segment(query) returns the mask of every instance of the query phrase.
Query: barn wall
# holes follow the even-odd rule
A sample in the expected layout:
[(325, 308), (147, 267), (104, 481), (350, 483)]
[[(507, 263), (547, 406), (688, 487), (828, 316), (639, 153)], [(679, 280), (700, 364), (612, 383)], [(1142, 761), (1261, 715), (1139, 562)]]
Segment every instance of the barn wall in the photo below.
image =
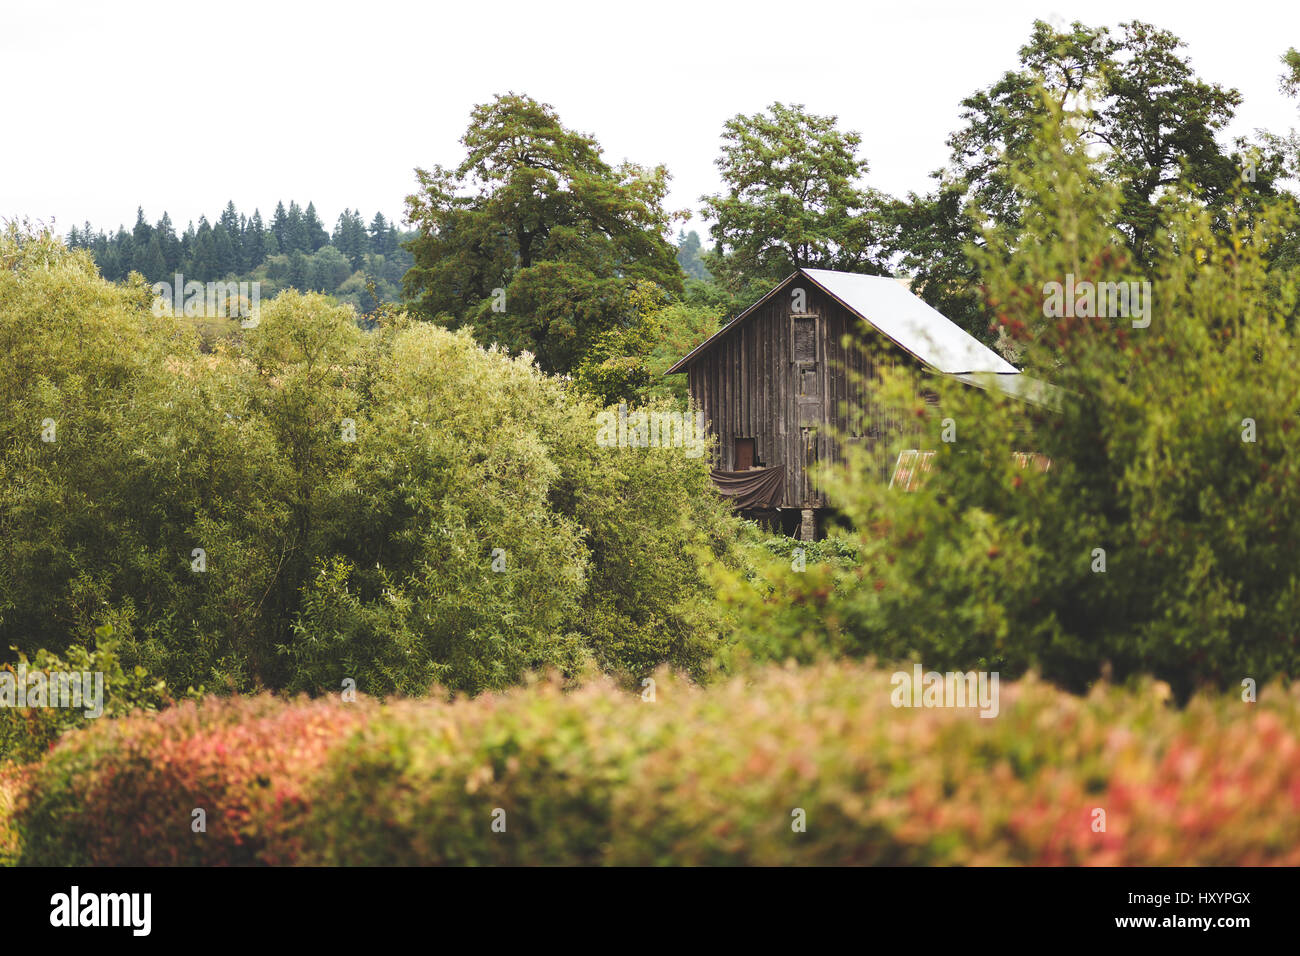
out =
[[(810, 481), (805, 464), (804, 427), (816, 428), (812, 451), (818, 461), (836, 460), (840, 453), (829, 431), (850, 435), (849, 441), (875, 442), (902, 424), (853, 383), (853, 372), (870, 379), (880, 363), (915, 365), (915, 361), (871, 330), (864, 322), (801, 276), (796, 276), (688, 367), (689, 389), (718, 439), (714, 465), (724, 471), (736, 470), (735, 446), (737, 438), (754, 438), (756, 462), (785, 469), (783, 507), (824, 507), (827, 499)], [(805, 313), (817, 316), (816, 357), (818, 400), (799, 399), (799, 377), (794, 355), (793, 289), (806, 290)], [(844, 404), (852, 403), (864, 409), (864, 425), (853, 438)], [(865, 348), (845, 347), (841, 341), (847, 333)]]

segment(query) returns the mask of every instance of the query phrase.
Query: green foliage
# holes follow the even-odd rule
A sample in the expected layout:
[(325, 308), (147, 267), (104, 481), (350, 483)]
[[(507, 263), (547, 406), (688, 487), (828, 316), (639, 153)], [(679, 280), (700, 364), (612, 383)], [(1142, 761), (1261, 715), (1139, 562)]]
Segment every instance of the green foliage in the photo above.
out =
[[(990, 305), (1025, 361), (1059, 387), (1056, 411), (1029, 405), (941, 377), (932, 379), (939, 408), (920, 403), (911, 377), (892, 375), (878, 383), (880, 399), (917, 423), (916, 433), (892, 435), (827, 480), (852, 529), (843, 533), (860, 556), (852, 568), (811, 567), (803, 574), (773, 569), (770, 592), (734, 580), (731, 587), (764, 654), (810, 656), (826, 649), (895, 659), (917, 656), (930, 668), (987, 668), (1013, 675), (1035, 666), (1047, 677), (1079, 690), (1108, 667), (1118, 676), (1149, 672), (1171, 682), (1181, 697), (1201, 682), (1224, 686), (1295, 673), (1300, 665), (1300, 578), (1288, 551), (1300, 530), (1300, 482), (1296, 482), (1300, 373), (1291, 321), (1297, 302), (1296, 276), (1269, 274), (1269, 247), (1291, 227), (1289, 210), (1279, 205), (1256, 218), (1245, 208), (1224, 232), (1194, 195), (1170, 196), (1154, 247), (1147, 328), (1140, 317), (1047, 317), (1050, 282), (1145, 282), (1114, 222), (1122, 191), (1098, 186), (1086, 152), (1067, 119), (1055, 119), (1045, 129), (1035, 161), (1013, 169), (1014, 187), (1030, 199), (1020, 227), (989, 232), (982, 264)], [(875, 480), (906, 447), (934, 450), (933, 467), (919, 490), (909, 493)], [(1049, 471), (1021, 467), (1014, 452), (1037, 452), (1051, 460)], [(956, 442), (941, 439), (945, 420), (955, 423)]]
[(815, 541), (802, 541), (786, 535), (763, 535), (757, 543), (769, 557), (776, 557), (789, 565), (800, 555), (807, 564), (821, 564), (828, 563), (851, 567), (858, 555), (850, 539), (838, 536), (831, 536)]
[[(105, 625), (97, 629), (94, 650), (73, 644), (62, 657), (41, 649), (31, 661), (19, 651), (17, 665), (5, 664), (0, 669), (11, 673), (17, 682), (20, 665), (26, 675), (35, 672), (53, 673), (102, 675), (102, 713), (95, 717), (87, 716), (93, 703), (83, 696), (84, 706), (72, 708), (48, 706), (0, 707), (0, 763), (7, 761), (25, 763), (42, 757), (66, 731), (86, 728), (98, 719), (121, 717), (139, 710), (156, 711), (170, 701), (164, 681), (154, 679), (139, 665), (127, 671), (122, 667), (111, 626)], [(83, 684), (83, 695), (88, 688)]]
[[(114, 625), (125, 667), (142, 666), (174, 687), (336, 689), (350, 677), (368, 694), (421, 693), (434, 683), (469, 692), (508, 685), (532, 668), (553, 667), (575, 676), (594, 664), (631, 678), (666, 661), (703, 675), (728, 630), (700, 568), (705, 555), (730, 562), (736, 524), (710, 489), (707, 458), (689, 458), (679, 449), (610, 449), (597, 445), (596, 408), (526, 362), (386, 308), (376, 332), (360, 331), (353, 311), (312, 294), (285, 293), (263, 307), (259, 323), (204, 355), (173, 318), (152, 316), (146, 286), (105, 283), (84, 251), (67, 252), (51, 236), (10, 237), (0, 247), (0, 340), (10, 357), (0, 396), (9, 412), (0, 427), (0, 638), (29, 654), (42, 647), (63, 654), (100, 623)], [(55, 422), (57, 441), (41, 441), (45, 419)]]
[[(1244, 704), (1236, 694), (1199, 696), (1185, 709), (1170, 707), (1168, 686), (1146, 680), (1128, 691), (1106, 686), (1081, 699), (1034, 680), (999, 684), (997, 720), (964, 707), (898, 709), (890, 672), (841, 662), (804, 669), (770, 668), (705, 690), (660, 673), (651, 700), (598, 683), (567, 693), (556, 681), (474, 700), (393, 703), (245, 699), (180, 705), (154, 717), (134, 717), (69, 737), (21, 777), (0, 777), (0, 852), (23, 864), (56, 865), (467, 865), (1294, 865), (1300, 861), (1300, 819), (1294, 811), (1300, 764), (1277, 756), (1300, 748), (1300, 696), (1275, 685), (1262, 687), (1258, 704)], [(206, 832), (195, 837), (190, 812), (209, 807)], [(1106, 830), (1093, 830), (1096, 807), (1107, 811)]]
[[(28, 865), (283, 865), (301, 861), (301, 835), (295, 832), (311, 802), (310, 788), (330, 750), (365, 718), (372, 705), (363, 700), (347, 705), (336, 698), (308, 706), (264, 696), (184, 702), (152, 716), (100, 723), (87, 732), (67, 736), (44, 760), (7, 779), (0, 769), (0, 861), (5, 851), (7, 830), (10, 862)], [(196, 832), (195, 807), (204, 811), (203, 830)], [(4, 814), (7, 781), (9, 814)]]
[[(281, 203), (269, 228), (256, 209), (251, 218), (240, 213), (231, 201), (213, 226), (205, 216), (178, 236), (166, 212), (155, 226), (148, 223), (139, 209), (135, 229), (108, 235), (88, 224), (68, 230), (67, 246), (91, 250), (104, 278), (123, 282), (133, 270), (150, 282), (172, 282), (175, 273), (198, 282), (236, 280), (261, 282), (261, 299), (269, 300), (287, 287), (333, 295), (367, 314), (379, 304), (375, 296), (367, 294), (367, 281), (374, 281), (383, 300), (399, 300), (401, 279), (413, 260), (401, 244), (411, 236), (400, 232), (380, 213), (366, 227), (359, 213), (345, 208), (331, 237), (327, 236), (311, 202), (305, 212), (293, 201), (287, 212)], [(209, 339), (234, 334), (236, 322), (214, 322), (205, 327)]]
[(652, 382), (647, 394), (652, 397), (672, 398), (684, 409), (689, 401), (688, 386), (685, 375), (680, 373), (666, 378), (666, 371), (718, 330), (725, 321), (724, 313), (713, 307), (677, 302), (665, 305), (650, 316), (656, 327), (655, 341), (646, 355), (645, 362)]
[(664, 295), (652, 283), (640, 283), (629, 289), (629, 298), (633, 303), (631, 325), (601, 332), (574, 371), (572, 378), (573, 386), (578, 393), (589, 397), (602, 407), (636, 401), (652, 383), (652, 374), (645, 359), (663, 334), (653, 314), (663, 305)]
[(702, 197), (704, 214), (717, 221), (711, 230), (715, 245), (706, 262), (723, 285), (737, 291), (749, 282), (770, 286), (802, 266), (872, 273), (882, 272), (881, 244), (884, 237), (878, 213), (884, 196), (859, 184), (869, 165), (856, 154), (862, 140), (858, 133), (839, 131), (836, 117), (808, 113), (802, 106), (777, 103), (763, 113), (733, 116), (724, 126), (722, 155), (716, 162), (728, 189), (723, 193)]
[(580, 392), (604, 406), (633, 402), (651, 385), (651, 375), (642, 356), (653, 346), (652, 329), (647, 322), (633, 329), (610, 330), (600, 334), (591, 349), (573, 372), (574, 387)]
[(689, 403), (688, 384), (682, 375), (664, 376), (668, 369), (720, 328), (720, 314), (716, 309), (667, 300), (653, 287), (643, 283), (634, 290), (636, 316), (631, 326), (603, 332), (572, 374), (574, 388), (603, 406), (666, 399), (685, 409)]
[(703, 259), (701, 239), (694, 229), (688, 235), (684, 230), (679, 232), (676, 258), (683, 272), (687, 277), (699, 280), (707, 280), (711, 277)]
[(1228, 154), (1216, 139), (1242, 100), (1238, 92), (1199, 79), (1180, 50), (1183, 42), (1169, 32), (1138, 21), (1122, 24), (1116, 34), (1075, 22), (1063, 30), (1036, 20), (1029, 40), (1019, 51), (1019, 67), (962, 101), (962, 127), (948, 138), (951, 155), (947, 168), (934, 174), (939, 183), (934, 193), (893, 205), (890, 213), (895, 234), (890, 246), (903, 268), (915, 276), (914, 289), (948, 317), (978, 337), (989, 340), (991, 315), (978, 298), (979, 269), (965, 249), (983, 244), (982, 225), (991, 222), (1010, 229), (1019, 224), (1028, 198), (1017, 186), (1011, 169), (1037, 147), (1037, 133), (1048, 108), (1073, 110), (1074, 129), (1100, 157), (1093, 174), (1119, 189), (1111, 220), (1141, 267), (1152, 262), (1161, 196), (1180, 179), (1216, 212), (1230, 207), (1247, 156), (1256, 158), (1256, 177), (1246, 202), (1272, 195), (1283, 165), (1278, 149), (1238, 141), (1236, 154)]
[(551, 107), (511, 93), (475, 108), (463, 142), (467, 156), (456, 169), (417, 170), (421, 191), (407, 198), (408, 218), (420, 228), (410, 247), (415, 263), (405, 280), (405, 289), (423, 315), (473, 329), (480, 342), (532, 353), (545, 371), (569, 371), (586, 355), (602, 332), (629, 325), (630, 290), (639, 282), (649, 282), (672, 294), (682, 292), (682, 272), (664, 236), (673, 217), (663, 207), (669, 177), (663, 166), (651, 169), (629, 164), (611, 168), (594, 138), (565, 129)]

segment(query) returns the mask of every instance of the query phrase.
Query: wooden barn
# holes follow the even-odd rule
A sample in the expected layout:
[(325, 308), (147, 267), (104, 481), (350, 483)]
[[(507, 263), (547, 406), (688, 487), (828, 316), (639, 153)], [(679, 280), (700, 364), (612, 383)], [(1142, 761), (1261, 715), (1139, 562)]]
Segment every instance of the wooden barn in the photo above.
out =
[[(853, 382), (855, 372), (868, 382), (880, 364), (905, 365), (959, 378), (973, 385), (999, 387), (1015, 395), (1023, 386), (1019, 370), (925, 303), (897, 279), (815, 269), (799, 269), (670, 368), (667, 374), (687, 373), (691, 398), (702, 410), (711, 433), (717, 437), (713, 475), (715, 486), (744, 513), (766, 518), (810, 541), (828, 502), (809, 474), (812, 465), (840, 457), (831, 432), (845, 436), (845, 441), (872, 442), (904, 426)], [(861, 415), (845, 415), (845, 405), (862, 411)]]

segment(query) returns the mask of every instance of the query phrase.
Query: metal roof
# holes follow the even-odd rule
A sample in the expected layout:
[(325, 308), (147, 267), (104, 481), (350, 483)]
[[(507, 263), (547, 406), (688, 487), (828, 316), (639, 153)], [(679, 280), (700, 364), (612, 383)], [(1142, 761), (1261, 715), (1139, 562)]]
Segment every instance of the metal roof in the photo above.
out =
[(967, 374), (977, 372), (1001, 374), (1018, 374), (1017, 369), (892, 278), (816, 269), (803, 269), (803, 274), (902, 348), (936, 370), (948, 374)]
[(1061, 388), (1022, 373), (1013, 374), (999, 374), (981, 373), (959, 374), (952, 377), (961, 381), (987, 390), (995, 388), (1023, 402), (1057, 411), (1061, 409), (1064, 399), (1065, 393)]
[(940, 372), (948, 374), (991, 373), (998, 375), (1019, 375), (1018, 370), (914, 294), (896, 278), (815, 269), (800, 269), (674, 365), (666, 374), (683, 371), (689, 363), (794, 279), (802, 275), (921, 362)]

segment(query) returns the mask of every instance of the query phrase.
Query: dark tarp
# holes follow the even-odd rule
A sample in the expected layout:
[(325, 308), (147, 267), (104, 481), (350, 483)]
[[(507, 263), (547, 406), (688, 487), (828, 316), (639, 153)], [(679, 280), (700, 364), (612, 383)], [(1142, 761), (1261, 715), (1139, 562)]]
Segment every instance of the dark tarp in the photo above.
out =
[(729, 472), (713, 469), (711, 477), (719, 493), (733, 500), (734, 506), (740, 509), (774, 509), (780, 506), (783, 493), (784, 468), (763, 468), (745, 471)]

